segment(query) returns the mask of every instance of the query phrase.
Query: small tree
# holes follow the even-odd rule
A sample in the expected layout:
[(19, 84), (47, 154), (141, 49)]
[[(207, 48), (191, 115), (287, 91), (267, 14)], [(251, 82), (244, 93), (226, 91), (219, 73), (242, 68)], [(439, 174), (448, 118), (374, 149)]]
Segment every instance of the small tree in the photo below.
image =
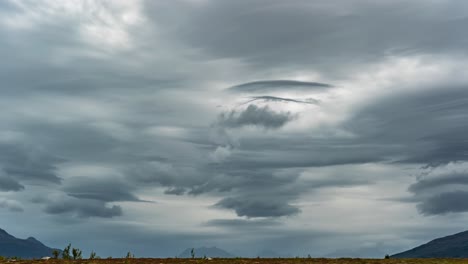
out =
[(195, 258), (195, 251), (193, 247), (191, 250), (191, 255), (192, 259)]
[(129, 251), (126, 256), (127, 260), (129, 258), (134, 258), (135, 256)]
[(92, 251), (91, 251), (89, 259), (91, 260), (96, 259), (96, 252)]
[(67, 247), (66, 246), (62, 252), (62, 258), (66, 260), (70, 259), (70, 253), (71, 245), (70, 243)]
[(58, 259), (60, 253), (59, 250), (53, 250), (52, 253), (54, 259)]
[(387, 256), (386, 254), (384, 258), (386, 259), (390, 259), (390, 257), (387, 253)]
[(82, 252), (81, 250), (77, 248), (73, 248), (72, 251), (73, 258), (74, 260), (78, 259), (82, 259)]

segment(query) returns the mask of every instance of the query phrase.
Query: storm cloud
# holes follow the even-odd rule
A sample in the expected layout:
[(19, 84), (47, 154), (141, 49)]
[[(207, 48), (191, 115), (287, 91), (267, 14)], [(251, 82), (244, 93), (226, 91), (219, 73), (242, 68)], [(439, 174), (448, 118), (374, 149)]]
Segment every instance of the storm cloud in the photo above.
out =
[(235, 198), (229, 197), (218, 202), (215, 206), (228, 209), (233, 209), (238, 216), (257, 217), (275, 217), (298, 214), (300, 211), (298, 208), (288, 204), (280, 201), (269, 200), (260, 200), (260, 201), (255, 198)]
[(418, 204), (418, 208), (420, 212), (426, 215), (437, 215), (451, 213), (468, 212), (468, 203), (465, 202), (468, 197), (468, 192), (464, 191), (455, 191), (453, 192), (448, 192), (437, 194)]
[(0, 177), (0, 190), (3, 191), (19, 191), (24, 189), (24, 186), (19, 183), (12, 178), (11, 177), (7, 177), (3, 176), (5, 177)]
[[(348, 254), (358, 257), (376, 256), (371, 252), (397, 251), (413, 247), (429, 239), (466, 228), (467, 213), (468, 169), (468, 81), (465, 70), (468, 59), (467, 3), (460, 1), (323, 1), (152, 1), (8, 1), (0, 2), (0, 108), (0, 228), (25, 236), (33, 235), (56, 247), (66, 245), (71, 238), (102, 255), (118, 255), (129, 250), (140, 256), (152, 256), (156, 243), (158, 256), (174, 256), (187, 247), (217, 246), (241, 256), (256, 256), (261, 252), (274, 251), (283, 256), (296, 255), (333, 256)], [(95, 240), (89, 242), (89, 233), (97, 234)]]
[(241, 111), (236, 111), (234, 110), (228, 113), (224, 113), (219, 116), (218, 120), (218, 124), (225, 127), (232, 128), (240, 127), (245, 126), (257, 126), (272, 129), (279, 128), (286, 124), (294, 119), (294, 115), (288, 112), (276, 112), (272, 110), (267, 106), (261, 107), (255, 106), (257, 105), (250, 104), (245, 110)]
[(98, 200), (82, 199), (77, 199), (69, 197), (62, 197), (58, 201), (56, 196), (54, 198), (45, 202), (44, 208), (44, 212), (48, 214), (57, 215), (68, 215), (74, 217), (86, 218), (93, 217), (110, 218), (122, 215), (122, 208), (117, 205), (107, 206), (106, 203)]

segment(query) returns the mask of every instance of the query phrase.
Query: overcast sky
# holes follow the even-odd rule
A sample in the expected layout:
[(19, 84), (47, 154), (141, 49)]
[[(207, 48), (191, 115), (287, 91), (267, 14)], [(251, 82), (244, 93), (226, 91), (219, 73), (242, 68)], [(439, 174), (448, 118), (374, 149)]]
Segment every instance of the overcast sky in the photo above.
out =
[(437, 237), (465, 230), (468, 217), (468, 45), (468, 1), (433, 0), (392, 1), (346, 0), (341, 1), (225, 0), (117, 1), (0, 0), (0, 226), (17, 237), (33, 236), (50, 246), (62, 248), (70, 242), (88, 254), (93, 249), (101, 256), (123, 256), (130, 250), (137, 256), (175, 256), (187, 247), (216, 246), (240, 256), (257, 256), (269, 251), (285, 256), (326, 256), (379, 257), (405, 250)]

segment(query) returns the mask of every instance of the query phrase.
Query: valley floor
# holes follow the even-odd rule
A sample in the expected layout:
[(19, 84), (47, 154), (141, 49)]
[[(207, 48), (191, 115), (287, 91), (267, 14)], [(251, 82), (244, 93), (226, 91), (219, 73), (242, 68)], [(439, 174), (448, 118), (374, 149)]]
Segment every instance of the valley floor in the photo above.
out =
[(136, 258), (132, 259), (107, 259), (89, 260), (85, 259), (81, 260), (56, 260), (52, 259), (48, 260), (15, 260), (17, 261), (0, 260), (0, 264), (36, 264), (40, 263), (47, 264), (304, 264), (308, 263), (313, 264), (468, 264), (468, 259), (357, 259), (345, 258), (335, 259), (313, 258), (249, 258), (219, 259), (215, 258), (210, 260), (205, 259), (164, 258), (166, 259), (150, 258)]

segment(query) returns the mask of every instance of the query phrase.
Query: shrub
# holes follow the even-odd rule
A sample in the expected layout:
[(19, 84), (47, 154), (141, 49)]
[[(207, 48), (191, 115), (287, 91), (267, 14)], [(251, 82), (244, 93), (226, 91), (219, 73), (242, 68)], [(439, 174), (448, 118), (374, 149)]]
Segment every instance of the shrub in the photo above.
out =
[(390, 257), (387, 253), (387, 255), (385, 255), (384, 259), (390, 259)]
[(78, 259), (82, 259), (82, 252), (81, 250), (77, 248), (73, 248), (72, 251), (73, 258), (74, 260)]
[(59, 250), (53, 250), (52, 253), (53, 259), (58, 259), (59, 258), (59, 254), (60, 254)]
[(195, 251), (193, 247), (191, 250), (191, 255), (192, 259), (195, 258)]
[(97, 257), (95, 252), (93, 251), (91, 251), (89, 259), (92, 260), (92, 259), (96, 259), (96, 257)]
[(70, 253), (71, 245), (70, 243), (67, 247), (66, 246), (62, 252), (62, 258), (67, 260), (70, 259)]

